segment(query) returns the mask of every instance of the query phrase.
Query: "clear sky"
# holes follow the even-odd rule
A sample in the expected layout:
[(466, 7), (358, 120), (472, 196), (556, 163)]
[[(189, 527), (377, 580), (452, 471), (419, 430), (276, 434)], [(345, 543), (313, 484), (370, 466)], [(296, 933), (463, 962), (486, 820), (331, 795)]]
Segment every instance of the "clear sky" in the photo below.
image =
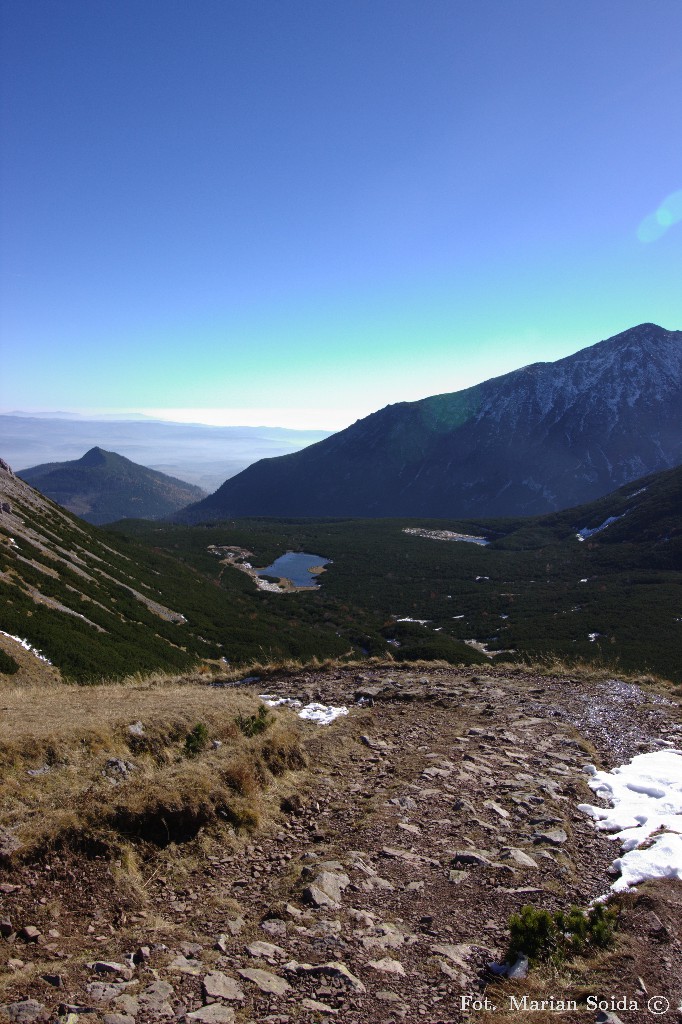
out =
[(682, 3), (678, 0), (72, 0), (0, 0), (2, 48), (1, 252), (2, 256), (0, 407), (4, 410), (129, 410), (197, 420), (337, 428), (390, 402), (455, 390), (537, 360), (553, 360), (646, 320), (682, 329)]

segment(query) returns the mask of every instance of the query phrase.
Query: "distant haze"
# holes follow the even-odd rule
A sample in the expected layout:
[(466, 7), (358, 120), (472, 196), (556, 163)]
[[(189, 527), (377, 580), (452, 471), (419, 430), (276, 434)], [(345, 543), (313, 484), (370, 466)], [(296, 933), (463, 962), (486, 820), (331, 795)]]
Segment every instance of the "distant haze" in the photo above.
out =
[(197, 485), (210, 492), (255, 461), (296, 451), (328, 436), (328, 432), (311, 430), (301, 431), (269, 427), (222, 427), (164, 422), (142, 417), (127, 420), (71, 418), (61, 413), (36, 416), (17, 414), (0, 416), (0, 456), (16, 471), (44, 463), (66, 461), (79, 458), (92, 447), (98, 446), (122, 455), (137, 463)]

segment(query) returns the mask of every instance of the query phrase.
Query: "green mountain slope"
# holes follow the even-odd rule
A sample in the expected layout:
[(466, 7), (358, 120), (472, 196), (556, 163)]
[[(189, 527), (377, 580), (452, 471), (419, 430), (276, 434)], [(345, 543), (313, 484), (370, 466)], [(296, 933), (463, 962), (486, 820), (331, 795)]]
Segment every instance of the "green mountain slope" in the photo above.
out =
[(80, 459), (59, 463), (49, 463), (22, 470), (18, 475), (48, 497), (88, 522), (99, 525), (128, 517), (154, 519), (166, 516), (194, 501), (200, 500), (205, 493), (198, 487), (137, 464), (118, 454), (94, 447)]
[[(11, 660), (20, 638), (52, 662), (66, 678), (82, 682), (118, 678), (138, 672), (187, 669), (206, 659), (226, 659), (232, 666), (259, 659), (308, 658), (319, 652), (324, 656), (343, 655), (348, 646), (339, 638), (304, 622), (291, 626), (259, 604), (259, 595), (248, 577), (233, 571), (224, 587), (219, 585), (216, 561), (206, 555), (206, 573), (152, 547), (107, 534), (75, 517), (21, 481), (0, 459), (0, 646)], [(0, 672), (12, 672), (12, 662), (0, 658)]]
[[(241, 544), (254, 552), (253, 564), (266, 565), (286, 549), (312, 551), (331, 559), (318, 594), (283, 598), (263, 595), (263, 600), (296, 616), (322, 618), (340, 634), (371, 653), (390, 653), (395, 657), (454, 657), (460, 643), (473, 640), (494, 657), (510, 661), (554, 657), (614, 666), (636, 672), (653, 671), (682, 680), (682, 467), (638, 480), (593, 503), (542, 517), (464, 520), (307, 520), (245, 519), (193, 528), (158, 526), (153, 534), (156, 543), (198, 565), (208, 544)], [(433, 531), (447, 530), (488, 537), (488, 546), (423, 537), (404, 530), (423, 528)], [(120, 527), (141, 540), (153, 537), (148, 526), (131, 523)], [(579, 541), (579, 532), (595, 530)], [(423, 624), (399, 619), (428, 620)]]
[[(233, 666), (281, 659), (375, 655), (405, 660), (442, 658), (453, 663), (485, 663), (490, 658), (513, 662), (556, 657), (636, 672), (654, 672), (682, 682), (682, 468), (646, 477), (588, 505), (542, 517), (465, 520), (365, 519), (312, 520), (244, 519), (193, 527), (125, 519), (104, 531), (84, 523), (51, 502), (0, 466), (0, 629), (1, 673), (12, 672), (17, 636), (44, 654), (68, 677), (84, 682), (156, 669), (176, 670), (224, 658)], [(214, 548), (229, 545), (248, 550), (251, 564), (265, 567), (287, 550), (303, 550), (330, 560), (316, 590), (287, 593), (262, 592), (248, 575), (225, 563)], [(438, 538), (443, 530), (487, 538), (488, 546)]]

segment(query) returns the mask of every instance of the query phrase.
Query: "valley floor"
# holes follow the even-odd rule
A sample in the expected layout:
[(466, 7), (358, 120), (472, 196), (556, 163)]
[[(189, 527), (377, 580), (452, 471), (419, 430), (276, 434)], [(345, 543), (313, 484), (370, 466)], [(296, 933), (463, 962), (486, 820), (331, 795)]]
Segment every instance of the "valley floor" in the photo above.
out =
[[(9, 850), (0, 856), (1, 960), (8, 972), (0, 990), (0, 1020), (144, 1024), (164, 1020), (269, 1024), (328, 1021), (350, 1024), (533, 1020), (596, 1021), (598, 1011), (588, 997), (607, 1001), (623, 1023), (648, 1020), (647, 1000), (660, 995), (670, 1000), (672, 1021), (682, 1000), (682, 881), (662, 880), (618, 898), (620, 916), (615, 948), (556, 968), (537, 968), (522, 981), (495, 981), (487, 965), (505, 959), (509, 916), (527, 902), (552, 910), (585, 905), (610, 889), (608, 867), (619, 851), (577, 806), (595, 800), (582, 767), (589, 761), (607, 769), (669, 742), (682, 747), (680, 701), (623, 681), (542, 676), (501, 666), (477, 675), (466, 669), (408, 666), (284, 673), (241, 687), (193, 682), (173, 692), (177, 716), (202, 713), (212, 723), (234, 699), (256, 708), (261, 692), (350, 708), (327, 727), (302, 721), (287, 707), (274, 712), (279, 727), (297, 734), (309, 765), (269, 776), (262, 795), (261, 826), (250, 832), (213, 827), (174, 837), (169, 817), (166, 840), (134, 841), (130, 863), (97, 849), (52, 848), (28, 863)], [(108, 717), (145, 728), (155, 714), (163, 716), (164, 689), (119, 687)], [(3, 690), (4, 717), (0, 748), (18, 745), (31, 695)], [(107, 689), (62, 688), (61, 713), (76, 724), (92, 701), (106, 701)], [(51, 768), (49, 763), (27, 778), (38, 793)], [(207, 771), (224, 746), (199, 753)], [(112, 795), (128, 784), (111, 776)], [(40, 727), (30, 740), (40, 746)]]

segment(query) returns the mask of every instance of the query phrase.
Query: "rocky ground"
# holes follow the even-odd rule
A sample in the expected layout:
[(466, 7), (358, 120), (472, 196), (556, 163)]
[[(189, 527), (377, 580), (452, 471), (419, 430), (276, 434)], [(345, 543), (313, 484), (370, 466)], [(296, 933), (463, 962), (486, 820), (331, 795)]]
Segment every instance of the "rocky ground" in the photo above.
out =
[[(488, 965), (505, 959), (509, 916), (527, 902), (551, 909), (583, 906), (610, 887), (608, 868), (618, 850), (576, 806), (594, 800), (582, 768), (589, 761), (607, 769), (666, 742), (682, 746), (679, 702), (623, 681), (549, 677), (494, 667), (485, 676), (462, 670), (410, 668), (352, 669), (273, 677), (252, 685), (254, 691), (349, 707), (350, 713), (327, 726), (302, 723), (309, 770), (285, 778), (272, 813), (257, 832), (219, 841), (203, 836), (145, 853), (136, 886), (126, 883), (126, 865), (114, 864), (102, 851), (54, 852), (39, 863), (0, 869), (0, 960), (8, 971), (0, 996), (0, 1020), (144, 1024), (164, 1020), (274, 1024), (328, 1021), (350, 1024), (524, 1020), (597, 1021), (598, 1009), (585, 1001), (589, 995), (604, 1001), (623, 1023), (648, 1020), (647, 1000), (663, 995), (672, 1005), (663, 1020), (682, 1020), (682, 883), (661, 881), (621, 900), (617, 947), (588, 961), (532, 972), (523, 980), (497, 982)], [(554, 1008), (517, 1007), (524, 996), (555, 1001)], [(613, 999), (630, 1000), (630, 1009), (612, 1005)], [(555, 1005), (575, 998), (577, 1009)]]

